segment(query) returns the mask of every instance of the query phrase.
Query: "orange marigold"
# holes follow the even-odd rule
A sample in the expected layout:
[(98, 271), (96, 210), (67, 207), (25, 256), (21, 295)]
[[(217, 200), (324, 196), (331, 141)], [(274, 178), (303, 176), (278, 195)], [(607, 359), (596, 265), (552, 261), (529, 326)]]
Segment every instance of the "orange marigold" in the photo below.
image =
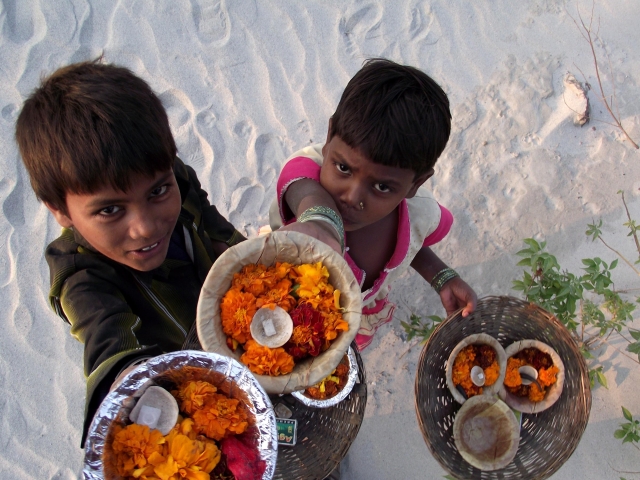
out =
[(193, 413), (192, 418), (194, 422), (193, 426), (197, 432), (201, 433), (214, 440), (220, 440), (229, 434), (240, 434), (244, 432), (248, 425), (248, 418), (246, 413), (239, 400), (229, 398), (224, 395), (218, 394), (212, 394), (207, 400), (204, 406)]
[(294, 359), (282, 347), (273, 349), (267, 347), (263, 347), (253, 340), (249, 340), (244, 346), (246, 350), (241, 357), (241, 361), (254, 373), (260, 375), (268, 375), (273, 376), (289, 374), (294, 369)]
[(207, 399), (213, 394), (217, 392), (217, 388), (210, 383), (205, 381), (189, 381), (184, 383), (170, 393), (179, 401), (180, 406), (180, 410), (190, 415), (196, 410), (203, 407)]
[[(221, 453), (217, 446), (212, 441), (205, 439), (192, 439), (175, 429), (166, 436), (166, 447), (161, 454), (156, 454), (148, 461), (153, 467), (153, 472), (156, 476), (149, 478), (159, 478), (163, 480), (181, 480), (185, 478), (192, 480), (210, 480), (210, 474), (221, 459)], [(150, 475), (145, 470), (145, 474)]]
[(549, 386), (553, 385), (556, 381), (556, 377), (559, 370), (557, 366), (552, 366), (548, 368), (541, 368), (539, 371), (538, 382), (543, 386)]
[(114, 437), (112, 444), (113, 458), (113, 463), (118, 475), (125, 477), (133, 475), (135, 470), (145, 468), (148, 464), (149, 457), (154, 453), (161, 453), (165, 440), (161, 432), (157, 430), (151, 430), (148, 426), (144, 425), (131, 424), (124, 427), (116, 425)]
[(495, 362), (488, 367), (484, 369), (485, 379), (485, 386), (490, 386), (494, 384), (497, 380), (500, 372), (500, 368), (497, 362)]
[(349, 324), (344, 319), (340, 312), (323, 313), (324, 325), (323, 346), (323, 350), (328, 349), (331, 343), (338, 335), (340, 331), (349, 331)]
[(244, 293), (235, 288), (231, 288), (224, 296), (221, 303), (221, 315), (222, 327), (225, 334), (243, 344), (251, 338), (250, 329), (250, 323), (257, 309), (256, 303), (256, 299), (251, 293)]
[(292, 288), (292, 282), (287, 279), (282, 279), (275, 284), (272, 288), (266, 291), (256, 299), (256, 305), (258, 308), (265, 307), (272, 307), (279, 306), (288, 312), (296, 306), (296, 301), (294, 297), (290, 295)]
[(250, 293), (256, 297), (262, 294), (275, 283), (276, 279), (272, 273), (267, 273), (267, 268), (265, 265), (257, 264), (250, 264), (244, 266), (240, 272), (235, 274), (232, 283), (232, 288), (236, 288), (245, 292)]
[(522, 380), (519, 372), (519, 368), (525, 364), (524, 360), (519, 359), (512, 357), (508, 359), (504, 383), (508, 387), (516, 388), (522, 384)]
[(529, 385), (529, 390), (528, 397), (530, 401), (534, 402), (538, 402), (543, 400), (545, 396), (546, 391), (544, 389), (540, 390), (535, 382)]
[[(328, 284), (329, 273), (326, 267), (324, 267), (320, 261), (314, 264), (304, 264), (293, 267), (296, 272), (299, 276), (296, 281), (300, 285), (297, 291), (298, 296), (302, 298), (312, 298), (317, 296)], [(331, 289), (331, 294), (333, 294), (333, 289)]]

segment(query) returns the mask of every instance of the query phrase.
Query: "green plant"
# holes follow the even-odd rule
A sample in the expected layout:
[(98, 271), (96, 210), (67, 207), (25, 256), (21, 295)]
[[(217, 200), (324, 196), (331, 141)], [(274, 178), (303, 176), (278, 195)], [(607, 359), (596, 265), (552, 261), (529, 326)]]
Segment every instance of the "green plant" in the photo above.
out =
[(618, 439), (622, 439), (622, 443), (631, 442), (636, 448), (640, 449), (637, 444), (640, 442), (640, 420), (634, 420), (632, 414), (623, 405), (622, 409), (623, 415), (628, 422), (619, 424), (621, 428), (615, 431), (614, 436)]
[(420, 344), (425, 344), (435, 329), (444, 319), (436, 315), (427, 316), (427, 321), (423, 321), (422, 317), (412, 313), (408, 322), (401, 321), (401, 324), (407, 334), (407, 341), (417, 338), (420, 339)]
[[(529, 268), (523, 272), (523, 279), (513, 281), (513, 289), (522, 291), (527, 300), (537, 304), (551, 312), (572, 332), (583, 354), (590, 364), (589, 375), (592, 386), (597, 382), (607, 388), (607, 382), (603, 370), (593, 352), (606, 343), (610, 345), (609, 338), (615, 333), (628, 342), (626, 350), (630, 353), (637, 355), (638, 360), (624, 352), (619, 352), (640, 364), (640, 331), (628, 328), (628, 322), (632, 321), (636, 305), (629, 298), (629, 292), (618, 291), (614, 287), (612, 272), (618, 265), (618, 258), (608, 263), (598, 257), (582, 259), (584, 273), (577, 275), (562, 269), (555, 256), (546, 251), (546, 243), (530, 238), (523, 240), (527, 248), (516, 253), (522, 258), (517, 265)], [(619, 252), (611, 247), (602, 237), (602, 220), (588, 225), (586, 233), (593, 241), (599, 240), (637, 273), (637, 268)], [(624, 224), (630, 231), (629, 235), (633, 236), (640, 255), (640, 246), (636, 233), (639, 228), (630, 217), (623, 193), (620, 191), (629, 221)]]

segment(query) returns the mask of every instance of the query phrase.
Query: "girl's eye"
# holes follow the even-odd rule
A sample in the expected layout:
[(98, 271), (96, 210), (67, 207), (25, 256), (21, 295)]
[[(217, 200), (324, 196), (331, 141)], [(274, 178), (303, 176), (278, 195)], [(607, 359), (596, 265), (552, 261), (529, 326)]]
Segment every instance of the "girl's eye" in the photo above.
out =
[(339, 172), (344, 173), (349, 173), (349, 167), (344, 164), (336, 162), (335, 165)]
[(384, 193), (388, 193), (390, 190), (390, 188), (386, 185), (382, 183), (376, 183), (375, 185), (374, 183), (374, 188), (380, 192)]
[(111, 216), (117, 213), (122, 210), (122, 208), (118, 206), (109, 206), (102, 209), (98, 212), (98, 215), (105, 217)]
[(168, 187), (167, 185), (163, 185), (153, 189), (151, 192), (151, 196), (154, 197), (160, 196), (166, 193)]

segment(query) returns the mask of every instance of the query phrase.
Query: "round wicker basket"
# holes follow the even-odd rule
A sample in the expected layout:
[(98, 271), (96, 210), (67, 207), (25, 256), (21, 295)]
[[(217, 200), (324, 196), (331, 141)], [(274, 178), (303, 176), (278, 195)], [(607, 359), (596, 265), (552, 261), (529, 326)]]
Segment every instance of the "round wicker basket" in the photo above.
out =
[[(415, 389), (418, 421), (426, 443), (435, 459), (457, 479), (545, 479), (557, 471), (571, 455), (577, 446), (587, 424), (591, 406), (591, 394), (587, 369), (583, 358), (569, 331), (552, 315), (536, 305), (511, 297), (487, 297), (480, 300), (474, 313), (464, 319), (459, 311), (439, 325), (433, 333), (421, 354), (417, 371)], [(463, 338), (476, 333), (486, 333), (494, 337), (504, 346), (521, 339), (537, 339), (551, 346), (563, 360), (565, 368), (564, 386), (562, 395), (552, 407), (540, 413), (523, 415), (519, 447), (514, 461), (504, 468), (493, 471), (482, 471), (465, 462), (455, 446), (453, 438), (453, 422), (460, 405), (454, 400), (447, 386), (445, 374), (445, 364), (452, 350)]]

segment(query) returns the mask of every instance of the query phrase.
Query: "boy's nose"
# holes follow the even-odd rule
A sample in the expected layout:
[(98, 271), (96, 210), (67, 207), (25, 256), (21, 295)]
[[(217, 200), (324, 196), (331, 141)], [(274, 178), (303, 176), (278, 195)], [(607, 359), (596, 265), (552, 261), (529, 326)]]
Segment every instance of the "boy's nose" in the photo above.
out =
[(131, 221), (129, 225), (129, 233), (131, 238), (134, 239), (147, 238), (151, 239), (154, 235), (155, 229), (153, 220), (147, 215), (136, 215)]

